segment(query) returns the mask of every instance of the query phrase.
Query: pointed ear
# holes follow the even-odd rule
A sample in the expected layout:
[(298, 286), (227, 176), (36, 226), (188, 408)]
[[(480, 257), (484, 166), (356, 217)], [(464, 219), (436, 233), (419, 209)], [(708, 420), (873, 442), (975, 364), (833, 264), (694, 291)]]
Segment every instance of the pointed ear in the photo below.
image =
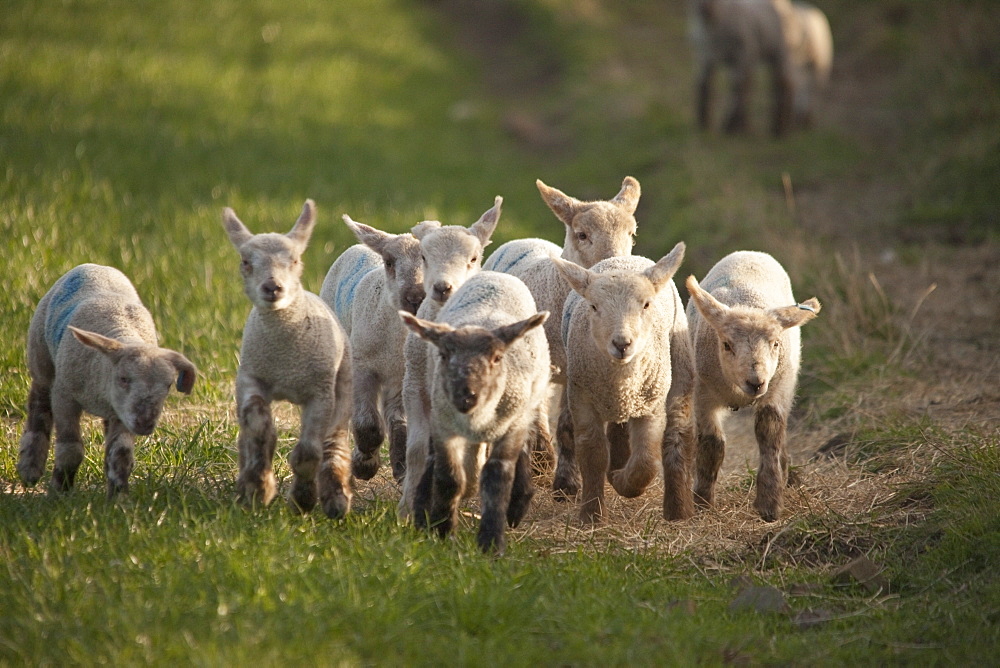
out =
[(405, 311), (400, 310), (398, 312), (405, 325), (420, 337), (436, 345), (438, 345), (443, 336), (455, 330), (445, 323), (437, 323), (421, 319)]
[(793, 306), (773, 308), (767, 312), (771, 317), (775, 318), (782, 327), (786, 329), (797, 326), (803, 325), (816, 317), (821, 309), (821, 303), (814, 297)]
[(629, 214), (634, 214), (639, 202), (641, 191), (639, 182), (634, 177), (627, 176), (623, 181), (621, 190), (610, 202), (618, 206)]
[(479, 240), (482, 247), (484, 248), (490, 244), (492, 234), (495, 229), (500, 217), (503, 198), (500, 196), (496, 196), (494, 205), (490, 209), (483, 213), (477, 222), (472, 225), (469, 229)]
[(710, 325), (716, 328), (720, 327), (730, 307), (728, 307), (717, 300), (709, 293), (701, 288), (694, 276), (690, 275), (686, 282), (686, 286), (693, 301), (697, 309)]
[(441, 228), (441, 222), (434, 220), (426, 220), (419, 223), (411, 229), (411, 233), (419, 240), (424, 237), (432, 231)]
[(124, 349), (124, 344), (116, 340), (91, 331), (79, 329), (70, 325), (68, 328), (79, 342), (87, 346), (113, 357)]
[(343, 220), (359, 241), (376, 252), (381, 254), (386, 242), (394, 236), (391, 234), (352, 220), (349, 215), (343, 214)]
[(669, 254), (660, 259), (656, 264), (643, 272), (653, 285), (656, 291), (660, 291), (673, 277), (683, 260), (686, 246), (683, 242), (678, 242)]
[(301, 214), (291, 230), (286, 236), (298, 244), (301, 249), (305, 248), (311, 236), (316, 220), (316, 209), (315, 204), (312, 199), (307, 199), (304, 204)]
[(232, 244), (238, 249), (252, 237), (253, 235), (240, 220), (232, 208), (226, 207), (223, 211), (222, 221), (227, 233)]
[(549, 316), (549, 311), (542, 311), (524, 320), (497, 328), (493, 333), (505, 346), (508, 346), (532, 329), (543, 324)]
[(193, 388), (197, 375), (197, 370), (194, 364), (179, 352), (167, 349), (163, 349), (165, 358), (172, 364), (178, 372), (176, 384), (177, 390), (185, 394), (190, 394)]
[(586, 297), (586, 291), (591, 282), (592, 272), (576, 263), (551, 256), (551, 260), (559, 271), (561, 275), (565, 278), (572, 288), (582, 296)]
[(583, 203), (557, 189), (544, 184), (541, 180), (536, 180), (536, 185), (540, 193), (542, 198), (558, 219), (568, 226), (572, 224), (572, 221), (578, 211), (583, 205)]

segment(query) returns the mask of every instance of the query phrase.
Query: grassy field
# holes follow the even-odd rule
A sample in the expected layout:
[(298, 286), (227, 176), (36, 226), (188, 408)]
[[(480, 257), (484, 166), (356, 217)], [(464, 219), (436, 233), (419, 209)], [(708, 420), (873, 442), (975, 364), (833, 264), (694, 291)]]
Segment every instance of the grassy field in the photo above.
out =
[[(833, 82), (816, 127), (777, 143), (766, 136), (762, 98), (751, 135), (736, 138), (695, 133), (684, 3), (545, 0), (475, 3), (464, 0), (300, 0), (123, 2), (10, 0), (0, 16), (0, 424), (0, 665), (248, 663), (535, 665), (714, 664), (962, 664), (994, 658), (1000, 648), (1000, 514), (1000, 392), (996, 387), (1000, 346), (1000, 196), (1000, 10), (991, 3), (826, 2), (838, 49)], [(282, 502), (262, 512), (247, 512), (234, 502), (236, 425), (232, 397), (241, 329), (250, 306), (237, 282), (237, 259), (220, 224), (221, 207), (232, 206), (253, 231), (287, 231), (307, 196), (319, 204), (319, 223), (305, 258), (305, 286), (316, 291), (335, 256), (353, 242), (339, 215), (399, 233), (428, 217), (468, 226), (502, 194), (505, 208), (493, 242), (536, 235), (561, 243), (562, 227), (537, 196), (535, 178), (584, 199), (610, 198), (628, 173), (642, 182), (637, 252), (657, 259), (682, 238), (690, 249), (681, 272), (702, 275), (722, 254), (743, 247), (770, 251), (788, 267), (799, 297), (818, 295), (825, 308), (804, 331), (804, 370), (791, 432), (798, 478), (781, 521), (763, 524), (751, 510), (753, 465), (729, 464), (717, 509), (673, 526), (659, 518), (657, 489), (636, 500), (614, 500), (608, 525), (588, 530), (542, 490), (501, 560), (481, 557), (474, 545), (474, 504), (454, 540), (438, 541), (396, 522), (397, 487), (383, 475), (356, 488), (355, 511), (344, 522), (292, 515)], [(29, 383), (23, 343), (35, 304), (61, 273), (82, 262), (110, 263), (130, 276), (158, 325), (162, 345), (183, 351), (202, 372), (191, 397), (173, 396), (156, 434), (139, 440), (130, 496), (105, 500), (99, 422), (86, 422), (87, 457), (73, 492), (61, 496), (20, 486), (15, 467)], [(834, 581), (832, 572), (863, 554), (881, 568), (882, 588)], [(279, 476), (296, 433), (296, 411), (280, 410)], [(739, 609), (750, 583), (780, 602)]]

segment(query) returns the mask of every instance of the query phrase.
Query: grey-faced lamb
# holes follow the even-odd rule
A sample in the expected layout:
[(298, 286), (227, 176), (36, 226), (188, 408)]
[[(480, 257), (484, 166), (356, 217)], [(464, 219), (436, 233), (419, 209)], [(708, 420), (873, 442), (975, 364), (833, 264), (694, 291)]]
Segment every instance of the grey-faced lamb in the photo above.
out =
[[(423, 320), (433, 321), (449, 298), (466, 280), (480, 271), (484, 250), (489, 244), (501, 213), (502, 197), (496, 196), (493, 208), (488, 209), (472, 226), (444, 225), (437, 221), (423, 221), (411, 230), (420, 243), (424, 275), (424, 285), (427, 296), (415, 314)], [(423, 471), (429, 446), (430, 430), (430, 396), (427, 384), (428, 343), (412, 332), (407, 336), (404, 348), (405, 367), (403, 387), (404, 408), (407, 418), (406, 471)], [(402, 495), (399, 504), (399, 515), (405, 519), (410, 517), (419, 474), (404, 476)], [(475, 471), (482, 460), (474, 457), (468, 464), (469, 471)]]
[(229, 207), (224, 211), (223, 223), (230, 240), (240, 254), (243, 288), (253, 305), (245, 325), (236, 382), (236, 397), (239, 422), (237, 492), (246, 504), (269, 504), (277, 494), (277, 482), (272, 466), (277, 436), (270, 406), (274, 400), (285, 400), (302, 407), (300, 438), (288, 458), (294, 477), (288, 500), (292, 509), (300, 513), (311, 510), (319, 500), (325, 513), (334, 519), (348, 513), (352, 496), (348, 429), (351, 406), (351, 371), (349, 339), (331, 310), (318, 296), (301, 287), (302, 257), (316, 221), (315, 204), (307, 199), (300, 216), (289, 233), (252, 234)]
[[(665, 476), (663, 514), (669, 520), (688, 518), (694, 513), (689, 471), (694, 439), (690, 416), (693, 385), (693, 364), (686, 317), (672, 277), (683, 260), (685, 244), (681, 243), (656, 263), (638, 256), (605, 259), (589, 270), (563, 260), (553, 259), (575, 291), (567, 299), (563, 312), (562, 335), (567, 354), (568, 405), (571, 414), (582, 481), (581, 517), (586, 523), (601, 520), (605, 512), (604, 483), (606, 475), (620, 496), (638, 497), (656, 476), (658, 453)], [(623, 438), (608, 429), (614, 425), (626, 425), (629, 445), (614, 442)]]
[(406, 420), (402, 398), (404, 366), (402, 359), (407, 330), (396, 313), (401, 309), (415, 314), (425, 296), (420, 243), (412, 234), (391, 234), (357, 222), (345, 215), (344, 221), (361, 243), (349, 248), (333, 263), (322, 285), (320, 296), (334, 311), (350, 338), (353, 375), (353, 404), (352, 427), (355, 445), (352, 457), (354, 476), (366, 480), (372, 478), (380, 466), (379, 449), (388, 432), (390, 465), (395, 480), (401, 480), (405, 471)]
[(516, 526), (524, 516), (533, 493), (527, 443), (547, 400), (550, 366), (548, 347), (543, 332), (537, 328), (549, 316), (547, 312), (536, 313), (532, 295), (520, 280), (509, 275), (484, 271), (467, 280), (445, 304), (434, 323), (400, 311), (407, 326), (437, 349), (428, 359), (428, 384), (430, 395), (430, 447), (423, 470), (409, 469), (407, 476), (420, 476), (414, 499), (414, 524), (419, 527), (432, 526), (442, 537), (452, 531), (456, 521), (459, 500), (475, 480), (466, 469), (466, 462), (477, 457), (483, 443), (489, 444), (489, 455), (478, 480), (483, 505), (477, 543), (483, 551), (504, 551), (504, 525)]
[(558, 370), (552, 378), (560, 387), (562, 409), (557, 428), (558, 455), (552, 486), (558, 498), (574, 498), (579, 491), (580, 479), (573, 446), (572, 423), (566, 408), (565, 387), (566, 355), (561, 336), (562, 309), (571, 288), (550, 258), (557, 256), (586, 268), (610, 257), (631, 255), (637, 225), (634, 215), (641, 193), (640, 183), (630, 176), (624, 178), (619, 194), (607, 201), (581, 201), (545, 184), (540, 180), (535, 181), (541, 197), (566, 228), (563, 248), (543, 239), (519, 239), (502, 244), (484, 264), (484, 269), (504, 272), (520, 278), (529, 288), (539, 309), (551, 311), (544, 327), (553, 365)]
[(85, 454), (80, 431), (81, 414), (85, 411), (103, 418), (105, 439), (104, 466), (109, 497), (128, 490), (128, 480), (134, 466), (134, 435), (150, 435), (156, 426), (170, 388), (174, 383), (179, 391), (190, 394), (197, 374), (194, 364), (179, 352), (158, 347), (155, 324), (128, 278), (116, 268), (84, 263), (65, 273), (41, 299), (28, 327), (27, 358), (31, 379), (25, 433), (21, 436), (17, 469), (22, 482), (30, 487), (40, 480), (48, 455), (51, 430), (56, 428), (55, 457), (51, 486), (55, 490), (70, 490)]
[(764, 520), (773, 521), (779, 518), (788, 472), (788, 458), (785, 442), (787, 421), (795, 395), (801, 352), (799, 327), (815, 317), (820, 311), (820, 303), (814, 297), (798, 305), (793, 297), (790, 279), (780, 264), (768, 254), (750, 251), (739, 251), (723, 257), (707, 274), (700, 285), (693, 275), (686, 282), (691, 297), (687, 309), (696, 358), (695, 410), (698, 439), (695, 493), (698, 503), (709, 505), (714, 504), (714, 488), (725, 453), (725, 437), (720, 420), (723, 410), (753, 406), (755, 429), (760, 455), (754, 506)]

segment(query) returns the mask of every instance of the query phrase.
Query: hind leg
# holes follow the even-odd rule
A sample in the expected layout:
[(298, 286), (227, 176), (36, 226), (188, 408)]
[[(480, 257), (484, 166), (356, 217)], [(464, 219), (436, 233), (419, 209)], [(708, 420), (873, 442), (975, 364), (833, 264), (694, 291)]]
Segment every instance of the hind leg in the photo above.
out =
[(406, 471), (406, 455), (407, 421), (403, 405), (401, 387), (395, 390), (385, 392), (383, 399), (383, 410), (389, 431), (389, 458), (393, 477), (398, 483), (404, 479)]
[(238, 495), (242, 502), (252, 506), (257, 504), (268, 505), (277, 494), (277, 480), (273, 472), (273, 457), (276, 445), (277, 437), (269, 400), (259, 393), (248, 391), (238, 406), (239, 427), (238, 446), (238, 475), (236, 483)]
[(36, 484), (41, 477), (47, 460), (53, 423), (53, 416), (51, 406), (51, 388), (33, 380), (30, 388), (27, 409), (27, 418), (24, 432), (20, 440), (17, 470), (22, 483), (29, 487)]
[(380, 381), (376, 373), (360, 368), (354, 377), (353, 408), (353, 427), (355, 446), (352, 457), (354, 475), (362, 480), (368, 480), (375, 476), (380, 465), (380, 449), (385, 437), (385, 431), (379, 407)]
[(319, 468), (318, 481), (319, 500), (325, 514), (332, 519), (342, 518), (349, 512), (353, 496), (351, 486), (351, 453), (349, 439), (349, 431), (352, 381), (349, 358), (345, 357), (338, 370), (335, 388), (334, 410), (331, 430), (323, 442), (322, 461)]
[(552, 484), (554, 498), (559, 501), (574, 500), (580, 490), (582, 483), (581, 475), (576, 458), (576, 449), (573, 419), (570, 411), (566, 386), (563, 386), (560, 413), (557, 425), (557, 457), (556, 468)]

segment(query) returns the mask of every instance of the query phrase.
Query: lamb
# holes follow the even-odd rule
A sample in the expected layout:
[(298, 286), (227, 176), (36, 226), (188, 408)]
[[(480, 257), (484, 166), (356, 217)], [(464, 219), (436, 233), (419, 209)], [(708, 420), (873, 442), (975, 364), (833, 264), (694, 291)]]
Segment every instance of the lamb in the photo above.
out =
[(725, 453), (725, 437), (720, 424), (720, 413), (727, 408), (735, 410), (748, 406), (754, 406), (755, 429), (760, 455), (754, 507), (765, 521), (773, 521), (779, 518), (788, 471), (788, 457), (785, 445), (786, 425), (795, 394), (801, 351), (799, 327), (814, 318), (820, 312), (821, 304), (814, 297), (798, 305), (793, 296), (789, 277), (780, 264), (767, 253), (740, 250), (724, 257), (707, 274), (700, 285), (693, 275), (686, 282), (691, 297), (687, 309), (695, 351), (696, 374), (695, 409), (698, 439), (695, 493), (699, 504), (714, 504), (714, 488)]
[[(685, 313), (672, 278), (683, 258), (685, 245), (681, 243), (656, 263), (638, 256), (605, 259), (589, 270), (564, 260), (552, 259), (574, 289), (563, 308), (562, 339), (567, 351), (567, 395), (582, 478), (581, 520), (591, 523), (601, 520), (605, 512), (604, 481), (606, 475), (617, 493), (629, 498), (640, 495), (656, 475), (656, 448), (659, 444), (665, 481), (663, 513), (667, 520), (685, 519), (694, 513), (689, 471), (694, 439), (690, 418), (693, 383), (693, 363)], [(627, 427), (630, 451), (608, 427), (618, 424)]]
[(300, 438), (288, 458), (294, 477), (287, 501), (294, 512), (309, 512), (319, 500), (325, 513), (332, 518), (342, 517), (349, 511), (351, 500), (348, 426), (351, 406), (351, 370), (350, 345), (346, 334), (329, 307), (316, 295), (305, 291), (301, 285), (302, 257), (316, 221), (314, 201), (308, 199), (290, 233), (252, 234), (229, 207), (224, 210), (223, 225), (242, 259), (241, 270), (245, 292), (253, 304), (245, 325), (236, 382), (236, 397), (239, 422), (237, 492), (242, 501), (250, 505), (271, 503), (278, 491), (272, 465), (277, 436), (270, 406), (274, 400), (287, 400), (302, 407)]
[(711, 125), (712, 74), (720, 63), (730, 69), (732, 105), (724, 126), (725, 131), (731, 133), (747, 131), (748, 109), (754, 71), (762, 60), (771, 71), (773, 94), (773, 132), (777, 137), (787, 132), (795, 121), (806, 123), (811, 116), (814, 94), (826, 81), (832, 59), (832, 40), (826, 16), (812, 5), (786, 0), (689, 0), (689, 33), (697, 60), (697, 120), (703, 131)]
[(459, 500), (475, 479), (470, 479), (464, 463), (476, 457), (483, 442), (489, 444), (489, 458), (483, 466), (479, 484), (482, 501), (482, 516), (477, 541), (483, 552), (503, 552), (505, 544), (504, 523), (516, 527), (526, 512), (533, 494), (527, 442), (547, 401), (550, 370), (548, 348), (543, 331), (537, 329), (548, 316), (547, 312), (537, 313), (531, 293), (518, 278), (485, 270), (468, 279), (445, 304), (435, 323), (400, 311), (400, 315), (412, 332), (434, 345), (439, 354), (429, 355), (427, 372), (431, 407), (431, 443), (424, 470), (408, 469), (407, 478), (420, 476), (414, 499), (414, 524), (420, 528), (433, 527), (442, 537), (453, 531)]
[(352, 354), (353, 384), (353, 408), (352, 427), (355, 445), (352, 456), (354, 476), (367, 481), (376, 474), (380, 465), (379, 450), (388, 430), (390, 463), (394, 479), (401, 480), (405, 471), (406, 420), (402, 402), (403, 366), (401, 361), (407, 331), (397, 314), (398, 309), (415, 313), (425, 296), (419, 241), (411, 234), (390, 234), (356, 222), (345, 214), (344, 221), (361, 243), (347, 249), (332, 265), (322, 285), (320, 296), (335, 313), (349, 336)]
[[(433, 321), (449, 298), (467, 279), (479, 272), (484, 251), (499, 220), (503, 199), (497, 195), (493, 207), (482, 214), (478, 221), (468, 228), (453, 225), (443, 226), (437, 221), (423, 221), (411, 230), (420, 243), (424, 274), (424, 285), (427, 295), (416, 314), (422, 320)], [(405, 365), (403, 388), (404, 407), (407, 418), (406, 457), (406, 471), (422, 472), (429, 447), (430, 431), (430, 396), (427, 385), (428, 343), (411, 332), (406, 339), (404, 351)], [(402, 495), (397, 509), (402, 519), (410, 518), (420, 473), (404, 476)], [(471, 479), (481, 461), (481, 456), (471, 458), (467, 464)], [(471, 483), (467, 490), (474, 489)]]
[(41, 299), (28, 327), (27, 356), (31, 379), (25, 431), (20, 439), (18, 473), (24, 485), (33, 486), (40, 480), (48, 455), (52, 427), (56, 427), (55, 459), (50, 488), (61, 492), (71, 489), (85, 453), (80, 431), (80, 418), (84, 411), (103, 418), (105, 438), (105, 470), (108, 498), (127, 491), (134, 464), (134, 435), (148, 435), (154, 432), (171, 385), (190, 395), (197, 375), (195, 365), (179, 352), (158, 347), (155, 324), (129, 279), (116, 268), (94, 264), (81, 264), (63, 275)]
[(557, 430), (558, 456), (552, 486), (557, 498), (574, 498), (579, 490), (579, 475), (573, 448), (572, 424), (566, 409), (565, 384), (566, 355), (560, 335), (563, 306), (571, 289), (549, 258), (557, 256), (587, 268), (606, 258), (631, 255), (637, 224), (634, 217), (641, 191), (639, 181), (628, 175), (623, 181), (620, 192), (609, 201), (583, 202), (537, 180), (536, 184), (544, 201), (566, 228), (563, 248), (542, 239), (521, 239), (502, 244), (484, 264), (484, 269), (505, 272), (520, 278), (529, 288), (539, 309), (553, 313), (544, 326), (553, 365), (559, 370), (552, 378), (562, 387), (562, 409)]

